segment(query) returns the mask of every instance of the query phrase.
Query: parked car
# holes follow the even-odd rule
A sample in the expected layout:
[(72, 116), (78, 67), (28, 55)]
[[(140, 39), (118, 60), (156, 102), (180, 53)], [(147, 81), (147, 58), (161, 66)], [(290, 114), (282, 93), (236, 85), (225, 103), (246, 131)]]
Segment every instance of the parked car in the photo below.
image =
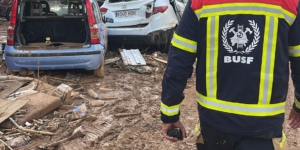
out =
[(117, 0), (105, 0), (104, 4), (100, 8), (101, 14), (106, 18), (111, 18), (115, 21), (112, 23), (106, 23), (107, 27), (108, 37), (109, 41), (116, 42), (123, 42), (127, 44), (131, 44), (142, 43), (152, 45), (158, 45), (169, 44), (171, 40), (174, 31), (180, 19), (185, 6), (185, 1), (181, 0)]
[(12, 7), (12, 18), (8, 29), (7, 44), (5, 51), (5, 58), (8, 69), (14, 72), (22, 69), (35, 70), (73, 69), (80, 68), (80, 69), (93, 70), (96, 77), (104, 77), (104, 57), (107, 47), (107, 42), (106, 27), (101, 15), (97, 2), (93, 0), (16, 0)]
[(0, 0), (0, 15), (1, 17), (5, 17), (8, 21), (10, 20), (11, 8), (13, 1), (14, 0)]

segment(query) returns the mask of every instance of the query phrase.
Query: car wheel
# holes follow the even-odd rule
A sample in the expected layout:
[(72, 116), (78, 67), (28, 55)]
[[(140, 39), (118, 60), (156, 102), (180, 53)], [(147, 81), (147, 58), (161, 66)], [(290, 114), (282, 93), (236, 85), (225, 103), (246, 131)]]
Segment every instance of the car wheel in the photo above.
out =
[(94, 76), (98, 78), (104, 78), (105, 76), (105, 66), (104, 55), (100, 66), (100, 67), (94, 70), (93, 71)]
[(6, 17), (4, 17), (8, 20), (6, 21), (10, 21), (11, 15), (11, 8), (8, 8), (6, 13)]
[(176, 25), (175, 29), (174, 29), (169, 33), (167, 42), (164, 46), (163, 44), (164, 47), (163, 52), (168, 53), (169, 52), (170, 44), (171, 46), (171, 41), (173, 37), (174, 31), (175, 31), (177, 26)]

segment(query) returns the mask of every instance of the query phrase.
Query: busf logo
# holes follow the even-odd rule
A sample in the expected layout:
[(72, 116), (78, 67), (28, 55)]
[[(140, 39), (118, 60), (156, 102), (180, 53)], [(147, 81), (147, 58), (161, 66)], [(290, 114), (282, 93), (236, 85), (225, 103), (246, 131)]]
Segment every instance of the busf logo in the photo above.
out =
[[(254, 20), (248, 20), (249, 22), (248, 28), (247, 26), (246, 28), (244, 24), (240, 25), (239, 23), (236, 27), (233, 26), (234, 20), (229, 20), (224, 26), (222, 32), (222, 44), (226, 50), (230, 53), (239, 54), (248, 54), (252, 52), (257, 46), (259, 42), (260, 38), (260, 32), (259, 28), (257, 24)], [(238, 56), (225, 56), (224, 58), (224, 62), (227, 63), (232, 63), (230, 62), (239, 63), (244, 63), (249, 64), (253, 61), (254, 57)], [(248, 36), (253, 34), (253, 38), (252, 41), (249, 41)], [(234, 34), (232, 36), (228, 38), (228, 33)], [(228, 42), (228, 39), (230, 39), (230, 42)]]

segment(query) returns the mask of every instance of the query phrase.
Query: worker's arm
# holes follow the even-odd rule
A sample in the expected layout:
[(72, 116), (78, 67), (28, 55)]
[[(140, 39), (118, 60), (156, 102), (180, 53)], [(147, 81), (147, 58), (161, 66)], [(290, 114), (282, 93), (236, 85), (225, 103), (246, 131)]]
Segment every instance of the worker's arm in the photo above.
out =
[(186, 6), (185, 10), (178, 26), (174, 34), (169, 51), (168, 60), (168, 64), (164, 76), (162, 83), (161, 112), (161, 120), (165, 123), (176, 123), (179, 119), (180, 111), (180, 107), (181, 103), (184, 98), (183, 91), (187, 83), (187, 79), (191, 77), (193, 70), (193, 65), (195, 61), (197, 49), (197, 44), (196, 42), (197, 38), (197, 34), (198, 20), (194, 12), (191, 8), (191, 2), (189, 1)]
[(289, 50), (290, 60), (292, 75), (292, 79), (294, 84), (295, 90), (295, 101), (293, 105), (293, 109), (297, 112), (300, 113), (300, 9), (298, 5), (297, 12), (298, 10), (298, 15), (297, 15), (295, 20), (291, 27), (289, 34)]

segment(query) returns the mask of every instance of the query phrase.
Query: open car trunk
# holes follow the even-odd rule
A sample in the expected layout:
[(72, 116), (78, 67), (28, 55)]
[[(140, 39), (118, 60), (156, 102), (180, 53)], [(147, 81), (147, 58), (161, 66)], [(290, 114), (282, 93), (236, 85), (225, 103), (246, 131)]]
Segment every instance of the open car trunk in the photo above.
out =
[[(22, 49), (27, 47), (28, 48), (34, 48), (32, 47), (47, 49), (55, 49), (55, 47), (60, 48), (63, 46), (70, 47), (82, 47), (90, 42), (89, 29), (86, 15), (83, 11), (82, 6), (82, 2), (76, 1), (72, 1), (65, 4), (61, 4), (61, 1), (56, 1), (42, 1), (26, 1), (22, 3), (21, 7), (24, 7), (22, 18), (20, 20), (18, 28), (16, 32), (18, 45), (20, 45)], [(61, 9), (54, 6), (58, 5)], [(50, 9), (52, 5), (52, 9)], [(59, 11), (52, 11), (57, 10)]]

